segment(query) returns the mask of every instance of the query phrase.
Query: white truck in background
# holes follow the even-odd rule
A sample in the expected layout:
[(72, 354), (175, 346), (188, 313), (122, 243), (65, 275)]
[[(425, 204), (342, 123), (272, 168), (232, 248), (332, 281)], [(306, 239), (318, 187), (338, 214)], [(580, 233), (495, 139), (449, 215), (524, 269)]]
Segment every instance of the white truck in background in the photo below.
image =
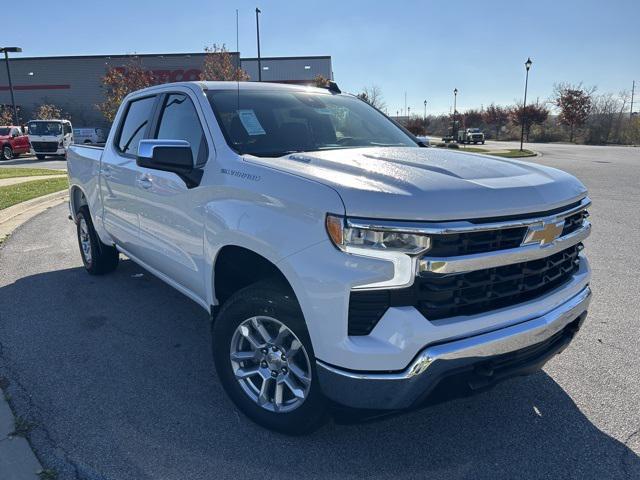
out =
[(39, 160), (43, 160), (48, 156), (66, 156), (67, 150), (74, 141), (72, 124), (69, 120), (59, 119), (54, 119), (50, 120), (33, 120), (28, 123), (28, 134), (32, 152)]
[(416, 138), (366, 103), (331, 84), (328, 89), (252, 82), (186, 82), (152, 87), (128, 95), (121, 106), (104, 148), (76, 145), (69, 149), (70, 214), (75, 223), (82, 260), (90, 275), (115, 271), (122, 253), (202, 306), (212, 316), (214, 358), (219, 380), (239, 409), (258, 424), (287, 433), (303, 433), (320, 425), (331, 402), (358, 409), (393, 410), (413, 408), (437, 393), (454, 395), (482, 390), (504, 379), (533, 372), (568, 345), (584, 321), (590, 299), (590, 269), (581, 244), (591, 232), (586, 210), (591, 205), (584, 185), (568, 173), (536, 164), (448, 150), (422, 148)]
[(105, 129), (98, 127), (87, 127), (83, 128), (73, 128), (74, 143), (81, 144), (103, 144), (106, 140), (106, 136)]

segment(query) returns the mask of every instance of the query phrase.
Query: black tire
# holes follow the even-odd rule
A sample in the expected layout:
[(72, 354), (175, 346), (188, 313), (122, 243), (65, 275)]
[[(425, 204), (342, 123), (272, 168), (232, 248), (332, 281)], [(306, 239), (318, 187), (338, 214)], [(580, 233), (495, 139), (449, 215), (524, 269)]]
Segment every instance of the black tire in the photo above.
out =
[[(93, 225), (89, 211), (88, 206), (81, 206), (77, 216), (77, 232), (78, 242), (83, 263), (88, 273), (92, 275), (101, 275), (112, 272), (117, 268), (119, 260), (119, 254), (116, 248), (105, 244), (100, 241)], [(90, 254), (86, 254), (82, 244), (87, 245)], [(86, 232), (83, 230), (86, 225)]]
[(483, 146), (485, 143), (484, 139), (481, 143), (482, 143)]
[(40, 154), (36, 154), (36, 158), (39, 160), (44, 160), (46, 157), (46, 155)]
[[(310, 432), (320, 427), (325, 422), (327, 409), (324, 397), (321, 392), (315, 365), (315, 357), (302, 312), (294, 295), (290, 288), (277, 279), (272, 278), (249, 286), (237, 292), (228, 299), (215, 319), (212, 330), (213, 355), (217, 372), (224, 389), (237, 407), (248, 417), (261, 426), (289, 435), (299, 435)], [(255, 316), (264, 316), (276, 319), (294, 333), (304, 347), (310, 364), (311, 382), (306, 398), (296, 409), (286, 412), (278, 412), (270, 411), (257, 404), (245, 391), (236, 378), (231, 362), (231, 344), (234, 333), (240, 324)]]
[(10, 160), (14, 158), (13, 150), (11, 146), (9, 145), (3, 145), (1, 155), (2, 160)]

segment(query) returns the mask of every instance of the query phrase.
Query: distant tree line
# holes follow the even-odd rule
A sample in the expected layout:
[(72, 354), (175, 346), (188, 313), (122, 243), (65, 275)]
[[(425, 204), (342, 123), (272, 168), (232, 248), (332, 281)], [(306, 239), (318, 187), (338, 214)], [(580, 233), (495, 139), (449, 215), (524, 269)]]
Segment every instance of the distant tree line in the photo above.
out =
[[(555, 85), (551, 98), (546, 101), (537, 100), (523, 107), (521, 101), (509, 106), (492, 104), (482, 109), (470, 109), (463, 112), (456, 112), (455, 119), (458, 123), (459, 128), (482, 128), (488, 138), (503, 140), (519, 140), (523, 123), (525, 141), (542, 142), (564, 141), (591, 144), (640, 144), (640, 115), (629, 116), (629, 108), (630, 96), (628, 92), (597, 94), (596, 87), (586, 87), (581, 84), (560, 83)], [(429, 134), (436, 136), (443, 136), (451, 133), (454, 114), (434, 116), (413, 116), (403, 121), (408, 129), (417, 135)]]

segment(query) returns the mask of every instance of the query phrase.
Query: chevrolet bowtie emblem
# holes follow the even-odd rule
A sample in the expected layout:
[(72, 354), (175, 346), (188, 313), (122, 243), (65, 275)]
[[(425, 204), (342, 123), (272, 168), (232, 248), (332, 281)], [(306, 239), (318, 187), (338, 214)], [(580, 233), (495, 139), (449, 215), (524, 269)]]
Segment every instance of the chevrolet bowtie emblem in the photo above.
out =
[(529, 226), (528, 230), (522, 245), (538, 244), (542, 246), (553, 243), (562, 233), (564, 226), (564, 220), (558, 222), (542, 223)]

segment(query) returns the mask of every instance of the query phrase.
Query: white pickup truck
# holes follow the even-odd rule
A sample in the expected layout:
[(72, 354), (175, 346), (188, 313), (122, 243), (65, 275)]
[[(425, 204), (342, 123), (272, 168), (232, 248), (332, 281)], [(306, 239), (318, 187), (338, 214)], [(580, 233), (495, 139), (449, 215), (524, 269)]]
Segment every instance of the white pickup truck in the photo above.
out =
[(590, 272), (581, 242), (591, 233), (586, 210), (590, 203), (585, 186), (568, 173), (530, 163), (429, 148), (371, 106), (331, 84), (328, 89), (260, 83), (194, 82), (161, 85), (129, 94), (121, 106), (104, 148), (73, 145), (69, 151), (70, 207), (84, 264), (90, 275), (113, 272), (122, 253), (205, 308), (212, 315), (214, 360), (220, 381), (239, 409), (261, 425), (287, 433), (303, 433), (320, 425), (330, 404), (360, 409), (393, 410), (417, 407), (437, 394), (456, 395), (482, 390), (505, 378), (535, 371), (569, 343), (585, 318), (590, 297)]

